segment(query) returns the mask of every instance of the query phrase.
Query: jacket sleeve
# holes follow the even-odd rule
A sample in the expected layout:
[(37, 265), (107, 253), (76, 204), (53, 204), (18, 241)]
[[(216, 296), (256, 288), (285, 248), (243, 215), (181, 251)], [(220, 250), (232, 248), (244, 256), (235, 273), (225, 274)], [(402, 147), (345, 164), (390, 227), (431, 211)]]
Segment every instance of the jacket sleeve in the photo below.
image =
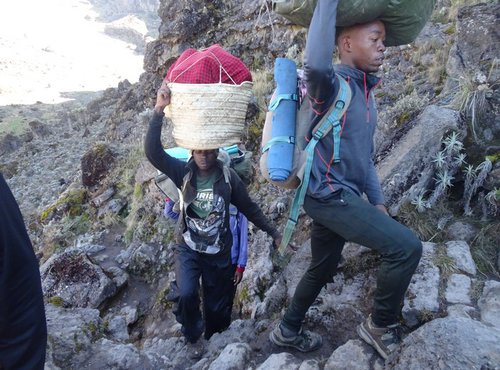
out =
[(247, 218), (251, 222), (259, 228), (264, 231), (274, 239), (279, 235), (278, 231), (264, 214), (258, 205), (251, 199), (245, 186), (234, 170), (231, 169), (231, 203), (235, 205)]
[(307, 86), (307, 91), (317, 115), (324, 112), (329, 108), (330, 101), (335, 94), (334, 87), (334, 80), (333, 57), (335, 46), (336, 22), (337, 6), (338, 0), (318, 0), (309, 29), (307, 37), (304, 61), (304, 74)]
[(368, 175), (367, 180), (365, 186), (365, 193), (367, 196), (370, 203), (374, 205), (384, 205), (384, 197), (375, 167), (373, 160), (370, 160), (368, 171)]
[(175, 183), (178, 188), (182, 187), (182, 183), (185, 172), (186, 163), (182, 161), (172, 157), (165, 152), (161, 142), (161, 133), (164, 114), (160, 113), (154, 112), (146, 135), (144, 147), (146, 156), (153, 166), (165, 174)]
[(238, 265), (242, 267), (246, 267), (247, 262), (248, 236), (248, 221), (246, 217), (240, 212), (238, 212), (239, 234), (239, 244)]

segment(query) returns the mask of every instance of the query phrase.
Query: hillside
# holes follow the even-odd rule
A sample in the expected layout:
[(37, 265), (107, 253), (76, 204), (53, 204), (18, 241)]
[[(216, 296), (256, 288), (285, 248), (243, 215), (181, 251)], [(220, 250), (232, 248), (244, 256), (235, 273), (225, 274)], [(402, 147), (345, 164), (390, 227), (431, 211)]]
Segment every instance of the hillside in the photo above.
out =
[[(163, 196), (154, 183), (155, 169), (145, 160), (142, 144), (158, 87), (168, 67), (186, 47), (200, 48), (217, 43), (242, 59), (253, 73), (255, 98), (247, 116), (247, 133), (241, 145), (253, 153), (254, 177), (249, 189), (269, 217), (283, 228), (292, 193), (267, 184), (258, 171), (259, 146), (265, 108), (273, 88), (273, 60), (282, 55), (301, 63), (306, 31), (270, 11), (267, 1), (179, 1), (161, 0), (156, 14), (148, 1), (143, 3), (147, 20), (159, 15), (158, 37), (145, 44), (142, 75), (136, 80), (121, 80), (122, 72), (92, 74), (94, 81), (102, 83), (104, 74), (114, 86), (98, 92), (106, 85), (89, 85), (71, 92), (59, 84), (54, 93), (66, 91), (64, 103), (42, 93), (40, 103), (18, 100), (0, 107), (0, 167), (20, 205), (41, 266), (49, 328), (48, 369), (322, 369), (500, 369), (499, 355), (500, 235), (500, 125), (499, 116), (498, 21), (500, 7), (496, 2), (438, 1), (430, 21), (412, 44), (388, 48), (380, 75), (384, 81), (375, 92), (380, 114), (376, 145), (376, 165), (391, 215), (415, 230), (424, 244), (424, 255), (405, 300), (402, 317), (407, 336), (399, 352), (385, 364), (372, 349), (359, 340), (354, 328), (370, 310), (379, 256), (358, 245), (348, 244), (343, 253), (344, 261), (332, 284), (326, 286), (306, 316), (306, 327), (322, 334), (326, 343), (319, 351), (307, 354), (279, 349), (268, 342), (269, 331), (280, 317), (310, 259), (309, 234), (311, 220), (302, 212), (294, 239), (300, 250), (283, 260), (272, 253), (271, 240), (255, 228), (250, 228), (249, 263), (233, 309), (234, 322), (228, 330), (192, 347), (182, 340), (167, 297), (173, 277), (173, 224), (162, 216)], [(101, 8), (105, 2), (95, 2), (96, 19), (107, 19), (114, 8)], [(173, 145), (167, 122), (163, 143)], [(55, 47), (52, 60), (40, 60), (40, 67), (58, 59)], [(44, 78), (55, 79), (49, 72), (33, 70)], [(2, 70), (16, 78), (9, 67)]]

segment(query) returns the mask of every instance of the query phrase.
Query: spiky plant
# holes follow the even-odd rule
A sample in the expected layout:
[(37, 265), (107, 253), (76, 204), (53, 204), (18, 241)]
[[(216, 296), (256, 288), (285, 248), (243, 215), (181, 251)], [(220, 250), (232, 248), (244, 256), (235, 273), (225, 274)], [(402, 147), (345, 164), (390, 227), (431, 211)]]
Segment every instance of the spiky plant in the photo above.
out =
[(427, 191), (424, 188), (411, 202), (412, 205), (415, 205), (416, 210), (420, 213), (424, 212), (427, 207), (427, 202), (425, 199), (425, 195)]
[(446, 154), (444, 151), (440, 151), (438, 152), (437, 152), (433, 160), (432, 161), (435, 165), (436, 168), (440, 169), (444, 167), (446, 163)]
[(465, 153), (459, 153), (458, 155), (453, 158), (455, 164), (459, 167), (460, 167), (467, 164), (466, 160), (466, 156), (467, 157)]
[(473, 179), (471, 177), (470, 181), (467, 176), (464, 188), (464, 214), (468, 216), (472, 215), (472, 210), (470, 204), (472, 198), (479, 188), (484, 182), (492, 168), (492, 163), (488, 158), (485, 161), (478, 165), (474, 171), (475, 175)]
[(435, 177), (435, 182), (436, 186), (432, 193), (427, 202), (427, 207), (432, 207), (436, 202), (439, 199), (446, 194), (447, 188), (452, 187), (452, 181), (454, 177), (450, 175), (447, 169), (442, 170), (444, 171), (438, 173), (436, 179)]
[(459, 153), (463, 148), (463, 143), (458, 139), (458, 135), (454, 130), (450, 135), (445, 138), (442, 143), (445, 145), (445, 152), (449, 154), (450, 156), (456, 153)]
[(496, 216), (498, 209), (498, 205), (497, 194), (499, 190), (498, 188), (494, 188), (494, 189), (487, 193), (485, 197), (486, 203), (487, 201), (488, 208), (492, 216)]

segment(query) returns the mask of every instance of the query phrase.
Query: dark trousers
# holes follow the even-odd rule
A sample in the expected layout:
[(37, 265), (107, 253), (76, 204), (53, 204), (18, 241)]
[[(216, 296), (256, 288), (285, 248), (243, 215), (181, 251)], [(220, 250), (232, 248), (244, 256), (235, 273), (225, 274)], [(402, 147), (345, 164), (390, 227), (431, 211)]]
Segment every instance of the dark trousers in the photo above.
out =
[(27, 232), (21, 212), (13, 195), (0, 172), (0, 369), (31, 370), (44, 369), (46, 353), (47, 333), (46, 319), (38, 260), (35, 255), (31, 241)]
[(358, 196), (348, 191), (340, 190), (327, 199), (320, 200), (306, 197), (304, 205), (305, 212), (313, 219), (311, 239), (312, 260), (296, 289), (294, 296), (282, 320), (282, 325), (291, 330), (298, 332), (307, 311), (326, 283), (331, 282), (337, 268), (345, 241), (355, 242), (377, 251), (381, 254), (381, 264), (378, 271), (377, 282), (372, 311), (372, 319), (377, 326), (386, 326), (396, 323), (400, 312), (402, 302), (412, 276), (419, 262), (422, 251), (422, 244), (413, 232)]
[[(182, 332), (190, 342), (195, 342), (205, 330), (204, 338), (209, 339), (214, 333), (223, 331), (228, 327), (231, 321), (231, 315), (234, 292), (234, 284), (233, 280), (235, 271), (229, 254), (219, 255), (208, 255), (191, 250), (187, 245), (176, 245), (176, 284), (174, 284), (175, 293), (171, 292), (175, 302), (174, 313), (178, 322), (182, 324)], [(202, 284), (203, 306), (203, 318), (200, 309), (199, 285), (200, 277)]]

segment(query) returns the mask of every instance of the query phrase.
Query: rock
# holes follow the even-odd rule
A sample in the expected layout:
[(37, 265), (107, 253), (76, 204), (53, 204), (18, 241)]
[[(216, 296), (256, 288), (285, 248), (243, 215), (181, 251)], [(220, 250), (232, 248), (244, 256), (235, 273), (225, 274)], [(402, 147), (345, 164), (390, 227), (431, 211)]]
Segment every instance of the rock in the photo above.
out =
[(266, 359), (260, 366), (258, 366), (256, 370), (298, 370), (300, 366), (298, 359), (290, 353), (283, 352), (278, 354), (273, 354)]
[(114, 155), (108, 144), (100, 143), (94, 145), (91, 149), (86, 152), (81, 159), (82, 179), (83, 186), (92, 187), (98, 185), (101, 180), (109, 173), (114, 162)]
[(474, 226), (469, 223), (466, 223), (461, 221), (457, 221), (450, 225), (447, 229), (447, 233), (449, 240), (455, 240), (460, 241), (471, 242), (477, 234), (478, 230)]
[(492, 325), (499, 329), (500, 329), (500, 282), (490, 280), (486, 282), (483, 291), (482, 295), (478, 302), (481, 314), (481, 321), (487, 324)]
[(440, 274), (439, 270), (434, 264), (432, 260), (435, 252), (436, 245), (432, 243), (423, 243), (423, 250), (422, 257), (415, 273), (412, 278), (404, 300), (404, 306), (402, 310), (402, 314), (408, 326), (413, 327), (419, 323), (422, 317), (422, 313), (426, 312), (437, 313), (439, 310), (439, 292)]
[(228, 329), (221, 333), (215, 333), (210, 339), (207, 346), (207, 351), (210, 353), (218, 353), (221, 349), (227, 346), (232, 343), (238, 343), (242, 342), (247, 343), (253, 343), (256, 337), (255, 328), (255, 320), (236, 320), (231, 323)]
[(51, 131), (47, 125), (38, 120), (34, 120), (29, 122), (29, 126), (34, 135), (40, 138), (44, 138), (50, 135)]
[(400, 204), (414, 200), (422, 190), (426, 189), (434, 175), (434, 168), (432, 161), (436, 153), (441, 150), (441, 142), (445, 134), (451, 130), (461, 132), (461, 127), (459, 123), (459, 114), (454, 110), (434, 105), (428, 105), (424, 110), (410, 129), (379, 161), (377, 166), (379, 176), (387, 203), (391, 205), (391, 214), (397, 214)]
[(309, 359), (302, 362), (298, 370), (320, 370), (319, 362), (313, 359)]
[(448, 256), (453, 259), (457, 268), (462, 271), (470, 274), (475, 276), (477, 269), (471, 254), (469, 246), (465, 241), (450, 241), (446, 243), (447, 251)]
[(451, 317), (458, 317), (472, 319), (475, 313), (475, 308), (470, 306), (459, 304), (455, 305), (452, 305), (447, 307), (448, 316)]
[(463, 304), (468, 305), (472, 304), (470, 296), (471, 284), (471, 279), (465, 275), (459, 274), (452, 274), (448, 279), (445, 295), (446, 302), (453, 304)]
[(115, 193), (114, 187), (109, 187), (100, 194), (92, 199), (91, 202), (94, 206), (98, 208), (111, 198)]
[(92, 341), (96, 339), (99, 334), (102, 330), (102, 322), (99, 316), (99, 310), (87, 308), (65, 309), (47, 303), (46, 308), (46, 312), (49, 348), (47, 352), (47, 356), (55, 365), (64, 369), (75, 368), (72, 364), (80, 362), (82, 363), (93, 355), (90, 351)]
[(424, 370), (436, 368), (445, 369), (495, 369), (500, 363), (500, 353), (497, 348), (500, 341), (500, 330), (485, 325), (477, 321), (465, 318), (450, 317), (436, 319), (424, 325), (407, 336), (392, 360), (388, 362), (388, 368), (395, 370)]
[(105, 33), (111, 36), (136, 46), (136, 51), (143, 52), (145, 48), (145, 36), (148, 32), (146, 24), (141, 20), (137, 17), (133, 15), (128, 15), (113, 22), (106, 25), (104, 29)]
[(49, 298), (56, 297), (61, 300), (65, 306), (72, 307), (85, 307), (96, 308), (107, 299), (113, 296), (117, 291), (116, 285), (106, 275), (100, 267), (92, 263), (86, 255), (76, 249), (51, 256), (42, 266), (40, 270), (44, 295)]
[(225, 347), (215, 361), (214, 360), (208, 368), (208, 370), (238, 370), (246, 367), (247, 364), (250, 357), (251, 349), (249, 345), (245, 343), (231, 343)]
[(323, 370), (367, 370), (372, 368), (370, 365), (377, 361), (379, 366), (383, 365), (383, 361), (372, 347), (360, 340), (356, 339), (357, 340), (350, 340), (346, 343), (335, 350), (328, 359)]
[(108, 323), (107, 330), (111, 338), (120, 342), (129, 340), (129, 335), (127, 327), (127, 323), (125, 317), (121, 316), (115, 316), (107, 319)]
[(109, 274), (110, 274), (112, 280), (116, 285), (117, 289), (119, 290), (126, 286), (128, 282), (129, 278), (129, 275), (123, 270), (116, 266), (110, 266), (105, 268), (104, 267), (104, 271)]

